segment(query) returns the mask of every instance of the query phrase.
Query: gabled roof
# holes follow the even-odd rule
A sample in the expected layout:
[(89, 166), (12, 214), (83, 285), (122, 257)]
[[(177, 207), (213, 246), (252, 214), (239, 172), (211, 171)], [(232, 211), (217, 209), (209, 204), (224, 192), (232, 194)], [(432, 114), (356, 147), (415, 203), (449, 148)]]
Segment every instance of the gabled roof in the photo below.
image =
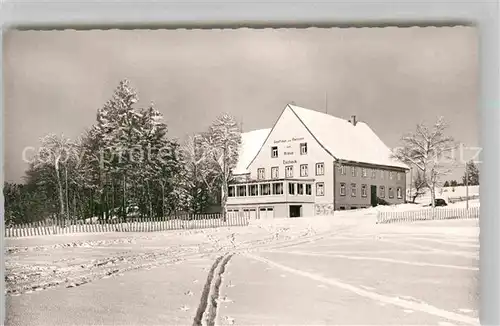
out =
[(248, 166), (257, 154), (267, 138), (271, 130), (272, 129), (261, 129), (243, 133), (241, 135), (241, 144), (239, 152), (239, 156), (237, 164), (233, 172), (235, 175), (248, 173), (247, 168)]
[(357, 122), (355, 126), (349, 121), (320, 112), (292, 105), (287, 105), (297, 116), (326, 150), (330, 152), (336, 159), (342, 160), (408, 169), (410, 168), (403, 163), (391, 158), (391, 151), (366, 123), (362, 122)]
[[(396, 160), (391, 158), (391, 151), (373, 131), (368, 125), (362, 122), (357, 122), (355, 126), (349, 121), (316, 111), (289, 104), (283, 110), (291, 110), (304, 125), (311, 134), (328, 153), (338, 160), (342, 160), (384, 166), (396, 167), (400, 168), (409, 169), (408, 166)], [(240, 150), (240, 156), (234, 174), (243, 174), (248, 173), (248, 168), (260, 151), (268, 137), (272, 129), (261, 129), (242, 134), (242, 144)]]

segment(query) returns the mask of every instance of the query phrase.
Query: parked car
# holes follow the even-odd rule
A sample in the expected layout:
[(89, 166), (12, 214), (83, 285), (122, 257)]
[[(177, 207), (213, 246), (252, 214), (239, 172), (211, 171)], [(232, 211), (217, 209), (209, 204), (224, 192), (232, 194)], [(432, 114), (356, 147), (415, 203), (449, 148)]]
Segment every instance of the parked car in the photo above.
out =
[[(447, 206), (447, 204), (445, 200), (441, 198), (436, 198), (435, 201), (435, 207), (438, 207)], [(428, 205), (428, 206), (432, 206), (432, 203)]]

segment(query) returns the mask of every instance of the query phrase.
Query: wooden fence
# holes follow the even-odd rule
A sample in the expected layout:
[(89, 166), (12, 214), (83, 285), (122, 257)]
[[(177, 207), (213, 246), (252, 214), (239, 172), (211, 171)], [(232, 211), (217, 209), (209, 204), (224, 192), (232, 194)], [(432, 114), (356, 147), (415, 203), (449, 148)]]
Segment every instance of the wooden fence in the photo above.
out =
[(377, 217), (377, 224), (410, 222), (432, 220), (464, 219), (478, 219), (480, 212), (480, 206), (465, 208), (427, 208), (419, 210), (405, 211), (386, 211), (378, 212)]
[(109, 221), (99, 220), (60, 220), (42, 221), (17, 225), (5, 226), (5, 237), (19, 237), (62, 234), (79, 233), (120, 232), (150, 232), (172, 230), (213, 228), (231, 226), (245, 226), (249, 224), (249, 220), (247, 216), (239, 214), (227, 214), (226, 221), (223, 221), (222, 214), (202, 214), (198, 215), (190, 215), (159, 219), (145, 218), (138, 218), (125, 220), (119, 219), (114, 219)]
[[(448, 197), (448, 202), (451, 203), (462, 202), (467, 200), (467, 196), (457, 196), (455, 197)], [(469, 195), (468, 198), (470, 200), (474, 200), (479, 199), (479, 194), (475, 194), (477, 195)]]

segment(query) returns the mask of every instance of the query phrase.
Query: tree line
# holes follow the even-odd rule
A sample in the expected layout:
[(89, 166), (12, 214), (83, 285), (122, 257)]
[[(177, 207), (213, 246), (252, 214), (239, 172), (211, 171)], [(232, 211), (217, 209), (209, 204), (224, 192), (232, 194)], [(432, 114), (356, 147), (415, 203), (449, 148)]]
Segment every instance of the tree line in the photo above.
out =
[(128, 80), (122, 80), (114, 92), (112, 98), (97, 110), (96, 121), (76, 139), (72, 140), (62, 135), (50, 134), (41, 137), (39, 148), (30, 160), (23, 183), (4, 183), (5, 221), (10, 224), (25, 223), (56, 218), (73, 219), (86, 219), (91, 218), (103, 220), (119, 217), (123, 218), (140, 217), (158, 218), (183, 213), (194, 214), (205, 213), (212, 207), (222, 206), (223, 218), (227, 199), (227, 186), (232, 177), (231, 172), (237, 162), (241, 138), (241, 131), (234, 117), (228, 114), (221, 114), (206, 131), (190, 136), (182, 142), (169, 136), (166, 122), (153, 103), (146, 107), (138, 107), (138, 94)]

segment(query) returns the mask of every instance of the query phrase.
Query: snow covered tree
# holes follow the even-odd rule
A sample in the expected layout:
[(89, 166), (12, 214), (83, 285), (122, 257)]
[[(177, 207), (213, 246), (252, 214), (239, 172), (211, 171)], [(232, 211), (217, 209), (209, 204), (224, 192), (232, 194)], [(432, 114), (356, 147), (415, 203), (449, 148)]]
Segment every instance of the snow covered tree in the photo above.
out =
[(450, 186), (449, 181), (445, 181), (444, 185), (442, 186), (445, 187), (449, 187)]
[(62, 135), (58, 136), (54, 134), (49, 134), (41, 138), (41, 149), (35, 159), (35, 167), (40, 169), (47, 168), (51, 169), (54, 177), (57, 183), (58, 196), (59, 200), (60, 212), (59, 210), (60, 217), (66, 217), (68, 199), (67, 195), (68, 173), (69, 165), (75, 161), (77, 154), (75, 151), (75, 147), (71, 140)]
[(134, 158), (133, 147), (137, 145), (140, 134), (139, 125), (142, 117), (140, 111), (134, 107), (138, 100), (138, 96), (136, 90), (130, 86), (130, 82), (126, 79), (121, 81), (115, 90), (112, 99), (107, 102), (97, 113), (97, 122), (94, 127), (96, 136), (98, 140), (98, 144), (100, 156), (99, 163), (100, 168), (99, 175), (100, 184), (99, 193), (101, 204), (106, 200), (105, 186), (111, 178), (111, 184), (120, 183), (121, 185), (122, 194), (121, 207), (122, 216), (125, 217), (128, 204), (128, 191), (127, 184), (134, 176), (128, 175), (133, 171), (132, 166), (141, 165)]
[(457, 146), (453, 138), (445, 134), (447, 126), (444, 118), (440, 117), (432, 127), (428, 127), (422, 123), (418, 124), (415, 132), (409, 134), (402, 137), (402, 146), (394, 152), (393, 156), (400, 161), (412, 166), (422, 173), (422, 180), (431, 193), (432, 206), (435, 207), (435, 191), (442, 177), (448, 174), (452, 171), (453, 163), (454, 159), (452, 155), (454, 150)]
[(33, 205), (9, 205), (9, 215), (20, 221), (19, 214), (29, 214), (45, 218), (54, 214), (67, 218), (71, 216), (78, 218), (97, 217), (104, 219), (117, 216), (128, 217), (129, 208), (138, 209), (139, 216), (158, 217), (189, 207), (189, 197), (186, 185), (189, 178), (187, 173), (179, 143), (167, 137), (167, 126), (162, 116), (153, 103), (144, 108), (137, 107), (138, 97), (128, 80), (122, 80), (114, 92), (112, 98), (97, 111), (96, 123), (89, 128), (74, 142), (66, 138), (50, 134), (42, 138), (41, 150), (26, 173), (26, 185), (21, 192), (11, 185), (9, 189), (14, 203), (32, 198)]
[(208, 132), (203, 135), (201, 144), (206, 165), (204, 166), (215, 176), (210, 185), (217, 185), (219, 182), (221, 189), (221, 197), (222, 215), (224, 222), (226, 219), (227, 204), (228, 192), (228, 186), (233, 177), (232, 172), (237, 163), (241, 141), (241, 130), (239, 125), (234, 117), (226, 113), (224, 113), (215, 120), (209, 128)]
[(458, 186), (458, 182), (455, 180), (451, 180), (450, 185), (452, 187), (457, 187)]
[(188, 203), (189, 211), (193, 213), (203, 213), (209, 205), (215, 203), (217, 199), (214, 195), (216, 189), (220, 186), (220, 182), (217, 182), (217, 169), (210, 168), (211, 163), (206, 157), (203, 146), (203, 135), (192, 135), (187, 138), (182, 145), (183, 160), (186, 174), (184, 186), (188, 195)]
[(474, 186), (479, 185), (479, 170), (472, 160), (466, 163), (466, 172), (462, 178), (464, 185), (466, 184), (466, 180), (468, 185), (470, 186)]

